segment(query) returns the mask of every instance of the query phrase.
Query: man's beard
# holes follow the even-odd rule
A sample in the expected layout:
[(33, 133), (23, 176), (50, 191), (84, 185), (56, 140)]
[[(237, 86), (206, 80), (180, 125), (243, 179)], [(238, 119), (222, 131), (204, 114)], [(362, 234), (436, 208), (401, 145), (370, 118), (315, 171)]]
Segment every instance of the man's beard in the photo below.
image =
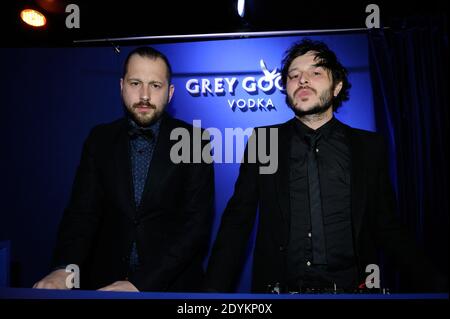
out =
[[(134, 112), (132, 112), (123, 102), (123, 107), (125, 114), (141, 127), (145, 127), (150, 125), (157, 121), (161, 116), (163, 111), (159, 111), (156, 105), (152, 104), (148, 102), (140, 101), (142, 102), (134, 103), (131, 108), (134, 110), (138, 107), (146, 106), (150, 109), (152, 114), (149, 116), (140, 116)], [(165, 109), (165, 105), (162, 109), (163, 110)]]
[[(302, 117), (307, 115), (322, 114), (326, 112), (332, 106), (333, 102), (333, 88), (331, 87), (330, 89), (323, 92), (319, 97), (319, 102), (309, 109), (307, 110), (302, 110), (295, 108), (293, 99), (288, 95), (286, 93), (286, 101), (287, 105), (291, 108), (297, 117)], [(317, 92), (313, 88), (308, 88), (315, 92)], [(293, 94), (295, 95), (297, 91)]]

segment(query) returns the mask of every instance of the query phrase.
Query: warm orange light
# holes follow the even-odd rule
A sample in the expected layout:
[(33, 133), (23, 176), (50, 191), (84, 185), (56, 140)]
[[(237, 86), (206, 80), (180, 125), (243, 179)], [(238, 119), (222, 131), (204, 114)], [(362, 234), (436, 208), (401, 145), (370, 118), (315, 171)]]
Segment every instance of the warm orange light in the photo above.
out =
[(35, 10), (31, 9), (25, 9), (21, 11), (20, 16), (23, 21), (29, 25), (36, 27), (41, 27), (45, 25), (46, 24), (46, 20), (45, 16), (41, 13)]

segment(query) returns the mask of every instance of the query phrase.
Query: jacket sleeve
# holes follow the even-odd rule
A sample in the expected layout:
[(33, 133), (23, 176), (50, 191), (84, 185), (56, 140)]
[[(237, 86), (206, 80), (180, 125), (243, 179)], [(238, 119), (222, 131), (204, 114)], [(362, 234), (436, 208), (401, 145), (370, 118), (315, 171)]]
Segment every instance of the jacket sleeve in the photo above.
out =
[(90, 249), (95, 232), (100, 219), (99, 198), (101, 194), (96, 167), (94, 163), (94, 153), (95, 147), (94, 145), (95, 127), (86, 140), (83, 147), (81, 158), (75, 177), (69, 202), (65, 210), (61, 221), (59, 227), (53, 261), (53, 267), (59, 267), (69, 264), (76, 264), (80, 267), (85, 260)]
[(258, 167), (257, 163), (249, 161), (249, 143), (255, 142), (256, 136), (254, 133), (250, 138), (245, 151), (243, 160), (241, 164), (238, 178), (235, 184), (234, 192), (222, 216), (220, 227), (215, 241), (209, 261), (206, 277), (205, 286), (205, 291), (213, 291), (230, 292), (234, 290), (241, 271), (246, 254), (248, 240), (252, 229), (254, 225), (258, 202)]

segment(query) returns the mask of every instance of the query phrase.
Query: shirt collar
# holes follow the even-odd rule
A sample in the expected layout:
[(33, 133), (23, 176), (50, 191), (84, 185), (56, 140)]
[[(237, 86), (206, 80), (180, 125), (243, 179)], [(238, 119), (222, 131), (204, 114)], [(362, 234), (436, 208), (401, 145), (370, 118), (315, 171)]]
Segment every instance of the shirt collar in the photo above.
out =
[(333, 116), (330, 120), (320, 127), (318, 129), (314, 130), (313, 129), (309, 127), (297, 118), (293, 118), (294, 128), (296, 132), (299, 136), (303, 138), (306, 134), (309, 134), (320, 133), (323, 137), (328, 138), (332, 133), (337, 125), (338, 125), (339, 121)]
[(131, 117), (127, 116), (127, 119), (129, 127), (132, 128), (141, 129), (145, 131), (147, 130), (151, 130), (154, 136), (155, 135), (156, 136), (159, 131), (160, 123), (161, 125), (162, 116), (155, 122), (149, 125), (150, 126), (143, 127), (139, 126)]

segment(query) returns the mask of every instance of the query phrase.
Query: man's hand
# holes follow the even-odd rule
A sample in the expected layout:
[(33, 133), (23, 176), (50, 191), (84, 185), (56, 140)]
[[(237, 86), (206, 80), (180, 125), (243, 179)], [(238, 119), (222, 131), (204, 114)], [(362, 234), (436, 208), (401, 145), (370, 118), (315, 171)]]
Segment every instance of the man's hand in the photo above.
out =
[(66, 284), (66, 279), (69, 274), (71, 274), (70, 272), (66, 272), (65, 269), (59, 269), (52, 272), (48, 275), (36, 283), (34, 284), (33, 288), (42, 289), (69, 289)]
[(117, 281), (112, 284), (107, 286), (97, 290), (101, 291), (120, 291), (137, 292), (139, 291), (135, 286), (128, 281)]

